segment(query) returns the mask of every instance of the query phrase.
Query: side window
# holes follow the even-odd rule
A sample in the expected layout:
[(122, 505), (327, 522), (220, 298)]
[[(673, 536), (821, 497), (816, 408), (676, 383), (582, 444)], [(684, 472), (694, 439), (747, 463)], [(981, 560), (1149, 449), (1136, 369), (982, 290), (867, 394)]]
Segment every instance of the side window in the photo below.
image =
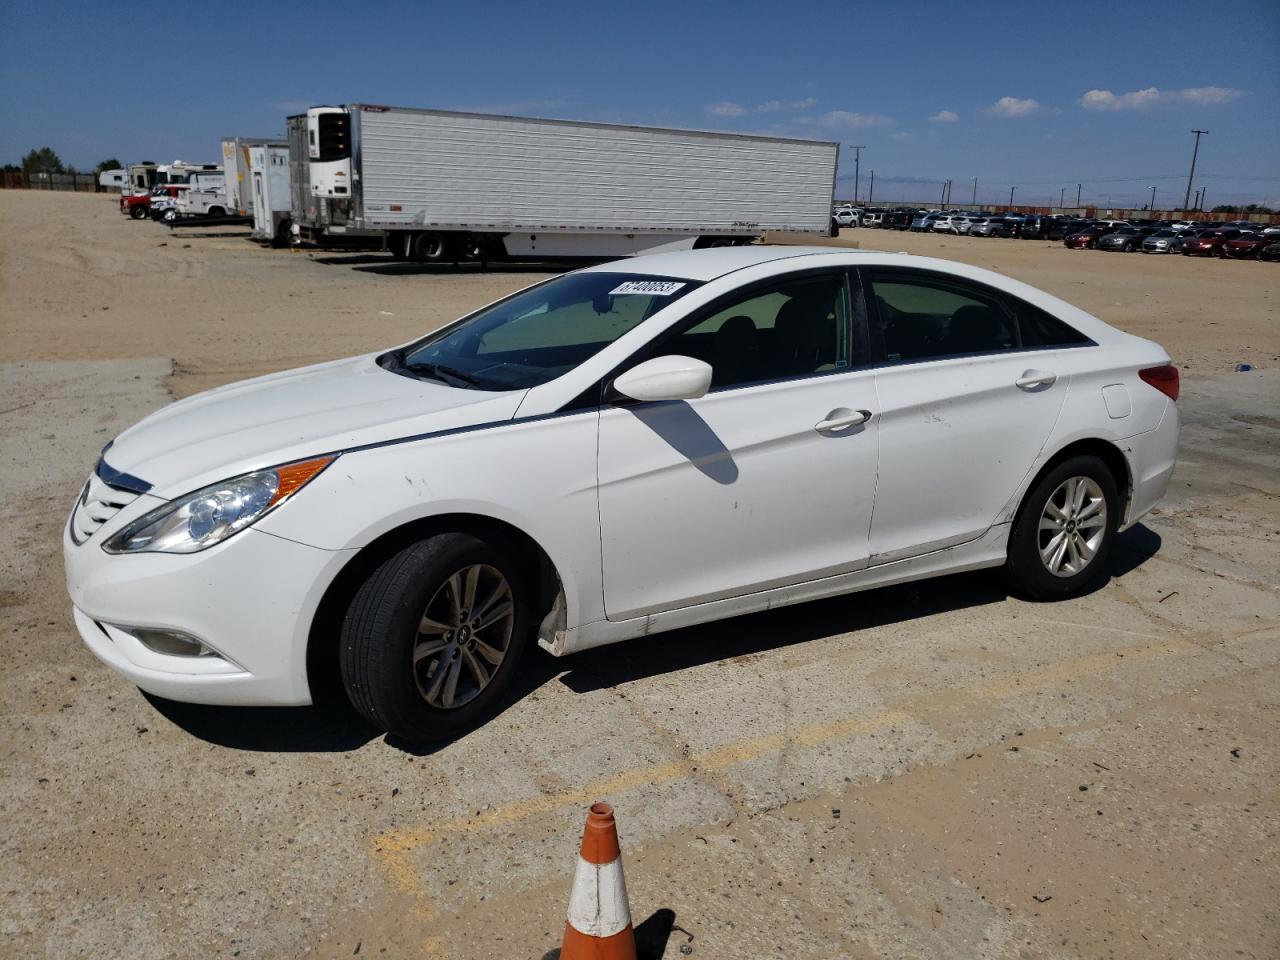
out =
[(1000, 352), (1019, 348), (1015, 319), (998, 296), (960, 281), (923, 274), (878, 273), (868, 271), (886, 357), (889, 361), (926, 359), (968, 354)]
[(1024, 346), (1071, 346), (1091, 343), (1088, 338), (1061, 320), (1038, 308), (1018, 300), (1015, 306), (1018, 317), (1019, 329)]
[(800, 277), (760, 289), (725, 304), (661, 345), (661, 353), (691, 356), (711, 364), (713, 389), (839, 370), (870, 361), (864, 309), (856, 312), (854, 328), (861, 332), (851, 337), (850, 310), (844, 273)]

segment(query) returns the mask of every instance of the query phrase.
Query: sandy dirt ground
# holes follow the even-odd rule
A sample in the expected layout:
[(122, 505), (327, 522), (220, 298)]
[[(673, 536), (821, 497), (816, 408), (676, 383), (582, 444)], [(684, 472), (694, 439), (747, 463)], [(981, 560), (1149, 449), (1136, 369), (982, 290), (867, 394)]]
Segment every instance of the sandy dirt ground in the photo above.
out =
[(342, 709), (245, 710), (187, 707), (149, 699), (97, 662), (76, 639), (63, 586), (59, 537), (70, 506), (100, 447), (119, 430), (174, 397), (251, 375), (394, 344), (546, 274), (543, 268), (452, 271), (392, 263), (383, 255), (262, 250), (232, 230), (185, 235), (120, 217), (109, 197), (0, 191), (0, 802), (0, 957), (365, 957), (536, 958), (558, 943), (585, 805), (606, 798), (618, 808), (632, 910), (656, 956), (724, 958), (1274, 958), (1280, 951), (1280, 496), (1280, 266), (1068, 251), (1056, 244), (849, 231), (863, 247), (933, 254), (994, 268), (1057, 294), (1125, 329), (1160, 340), (1184, 370), (1181, 459), (1166, 503), (1121, 539), (1106, 583), (1086, 597), (1047, 606), (1014, 600), (986, 573), (944, 578), (683, 630), (562, 660), (533, 655), (513, 701), (492, 723), (461, 739), (422, 750), (374, 734)]

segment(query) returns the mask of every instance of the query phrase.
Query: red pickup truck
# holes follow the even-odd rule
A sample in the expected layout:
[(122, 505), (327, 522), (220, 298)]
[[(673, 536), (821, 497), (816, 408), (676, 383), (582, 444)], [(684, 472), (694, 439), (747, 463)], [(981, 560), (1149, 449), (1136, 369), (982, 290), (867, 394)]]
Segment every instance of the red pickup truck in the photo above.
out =
[(152, 196), (165, 196), (175, 198), (183, 191), (188, 189), (188, 184), (165, 184), (154, 187), (150, 193), (129, 195), (120, 197), (120, 212), (135, 219), (143, 219), (147, 217), (150, 210)]

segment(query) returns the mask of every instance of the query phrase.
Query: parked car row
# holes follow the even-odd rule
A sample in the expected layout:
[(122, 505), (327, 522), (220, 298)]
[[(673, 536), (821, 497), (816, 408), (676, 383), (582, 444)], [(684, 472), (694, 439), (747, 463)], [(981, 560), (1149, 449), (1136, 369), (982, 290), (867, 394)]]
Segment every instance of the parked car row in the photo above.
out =
[(957, 235), (1062, 241), (1070, 249), (1097, 249), (1110, 252), (1179, 253), (1188, 256), (1217, 256), (1238, 259), (1280, 260), (1280, 226), (1243, 222), (1093, 219), (1061, 215), (1018, 215), (979, 211), (862, 208), (846, 205), (836, 208), (833, 219), (837, 226), (909, 230), (913, 232), (936, 232)]
[(1135, 252), (1246, 259), (1280, 260), (1280, 226), (1266, 226), (1245, 221), (1218, 223), (1166, 222), (1117, 223), (1111, 222), (1082, 222), (1063, 237), (1064, 246), (1074, 249), (1094, 249), (1110, 252)]

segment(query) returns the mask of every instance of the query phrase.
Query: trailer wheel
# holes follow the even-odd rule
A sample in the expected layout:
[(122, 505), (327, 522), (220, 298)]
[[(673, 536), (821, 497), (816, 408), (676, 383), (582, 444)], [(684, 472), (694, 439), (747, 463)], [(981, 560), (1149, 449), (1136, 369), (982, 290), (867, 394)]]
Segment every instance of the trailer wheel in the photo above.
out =
[(291, 220), (285, 219), (276, 226), (274, 234), (271, 240), (271, 246), (277, 249), (287, 247), (290, 242)]
[(438, 263), (450, 259), (449, 242), (444, 235), (433, 233), (423, 233), (417, 237), (414, 246), (414, 253), (417, 260), (426, 263)]

